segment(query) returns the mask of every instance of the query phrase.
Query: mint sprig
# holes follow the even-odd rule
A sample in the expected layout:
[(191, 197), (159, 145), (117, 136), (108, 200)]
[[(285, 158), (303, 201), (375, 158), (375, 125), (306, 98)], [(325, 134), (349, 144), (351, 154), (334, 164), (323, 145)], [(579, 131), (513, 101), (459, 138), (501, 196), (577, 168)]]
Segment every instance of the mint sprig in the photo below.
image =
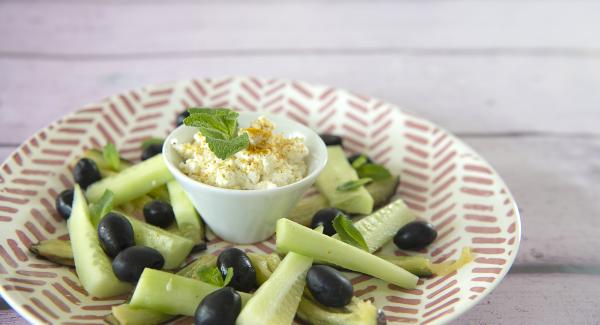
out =
[(368, 247), (364, 238), (362, 235), (350, 220), (345, 216), (339, 213), (334, 219), (332, 224), (337, 233), (342, 241), (349, 244), (362, 249), (368, 252)]
[(381, 165), (370, 163), (366, 163), (357, 168), (356, 169), (357, 173), (360, 178), (370, 178), (376, 181), (386, 179), (392, 176), (389, 170)]
[(114, 144), (109, 142), (103, 148), (102, 152), (104, 160), (105, 160), (112, 170), (117, 171), (118, 171), (120, 164), (120, 157), (118, 152)]
[(107, 189), (103, 194), (99, 201), (95, 203), (90, 204), (89, 209), (91, 221), (96, 225), (98, 224), (103, 217), (111, 211), (112, 211), (113, 207), (114, 193)]
[(231, 267), (227, 269), (227, 273), (225, 279), (223, 279), (222, 274), (216, 266), (209, 267), (211, 266), (207, 266), (202, 268), (198, 272), (198, 277), (201, 281), (212, 284), (219, 287), (223, 287), (228, 285), (231, 281), (233, 276), (234, 271)]
[(184, 119), (184, 124), (190, 126), (197, 127), (205, 138), (211, 151), (219, 158), (223, 160), (248, 147), (249, 143), (249, 138), (247, 133), (243, 133), (242, 135), (238, 135), (238, 124), (237, 119), (239, 114), (232, 110), (224, 108), (218, 108), (214, 109), (208, 108), (192, 108), (188, 110), (191, 115)]

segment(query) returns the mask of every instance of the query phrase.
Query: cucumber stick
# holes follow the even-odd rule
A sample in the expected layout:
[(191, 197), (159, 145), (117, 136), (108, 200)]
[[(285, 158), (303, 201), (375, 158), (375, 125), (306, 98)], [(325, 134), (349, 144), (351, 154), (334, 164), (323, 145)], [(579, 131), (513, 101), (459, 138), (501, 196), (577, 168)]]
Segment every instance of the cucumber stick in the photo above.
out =
[(334, 264), (351, 270), (367, 274), (407, 289), (414, 289), (417, 283), (418, 277), (403, 269), (370, 253), (336, 239), (317, 232), (287, 219), (281, 219), (277, 221), (276, 232), (276, 245), (278, 253), (286, 253), (291, 251), (314, 258), (317, 261)]
[(178, 182), (174, 180), (167, 183), (167, 186), (171, 204), (174, 212), (177, 225), (180, 232), (183, 236), (191, 240), (196, 244), (203, 241), (203, 227), (199, 217), (194, 207), (183, 189)]
[[(289, 219), (306, 226), (310, 224), (315, 213), (324, 208), (329, 207), (328, 202), (324, 195), (317, 193), (308, 197), (302, 198), (298, 204), (294, 208), (287, 217)], [(374, 207), (376, 208), (388, 203), (390, 199), (394, 194), (399, 183), (399, 176), (394, 176), (382, 180), (374, 181), (365, 186), (365, 188), (373, 198), (374, 202)]]
[(349, 181), (358, 180), (358, 175), (354, 169), (347, 160), (345, 154), (340, 146), (327, 146), (328, 156), (328, 160), (326, 165), (321, 173), (317, 178), (316, 185), (319, 190), (327, 199), (330, 205), (348, 213), (369, 214), (373, 211), (374, 200), (366, 189), (362, 186), (356, 189), (348, 191), (338, 191), (337, 187)]
[(248, 302), (241, 312), (236, 321), (236, 325), (247, 325), (262, 324), (267, 325), (292, 324), (300, 301), (302, 297), (306, 280), (306, 275), (312, 264), (313, 259), (293, 252), (290, 252), (282, 261), (265, 283), (263, 283)]
[[(162, 313), (173, 315), (180, 315), (193, 316), (197, 307), (205, 296), (220, 288), (211, 284), (162, 271), (146, 268), (143, 272), (137, 284), (130, 302), (131, 307), (147, 309)], [(250, 299), (251, 295), (243, 292), (237, 292), (241, 295), (243, 305)]]
[(91, 221), (86, 200), (78, 184), (76, 184), (71, 216), (68, 220), (67, 224), (70, 238), (72, 242), (72, 248), (76, 270), (80, 283), (91, 296), (99, 298), (103, 298), (121, 294), (127, 292), (131, 289), (131, 285), (120, 281), (114, 274), (112, 270), (112, 263), (101, 247), (99, 241), (96, 228)]
[(157, 155), (151, 158), (124, 170), (117, 174), (103, 179), (89, 186), (86, 193), (88, 200), (95, 203), (99, 200), (106, 189), (111, 190), (114, 194), (114, 199), (113, 204), (116, 206), (128, 202), (149, 192), (173, 179), (173, 177), (169, 171), (163, 160), (162, 155)]
[(130, 221), (134, 231), (134, 238), (136, 245), (148, 246), (155, 249), (161, 253), (165, 260), (164, 269), (173, 269), (179, 267), (184, 260), (188, 256), (194, 245), (193, 241), (158, 227), (151, 225), (128, 216), (125, 217)]
[[(398, 199), (370, 215), (354, 223), (354, 225), (364, 238), (370, 253), (374, 252), (392, 239), (399, 229), (408, 223), (414, 220), (415, 216), (412, 212), (401, 199)], [(340, 239), (337, 234), (332, 237)]]

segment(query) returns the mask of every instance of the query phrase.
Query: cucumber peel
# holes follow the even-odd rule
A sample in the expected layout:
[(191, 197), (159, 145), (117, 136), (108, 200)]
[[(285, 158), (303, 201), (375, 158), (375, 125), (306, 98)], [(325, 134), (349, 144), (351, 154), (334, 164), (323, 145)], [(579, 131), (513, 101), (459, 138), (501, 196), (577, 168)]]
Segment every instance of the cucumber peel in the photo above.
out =
[[(130, 302), (131, 307), (147, 309), (166, 314), (193, 316), (197, 307), (205, 296), (218, 289), (219, 287), (200, 281), (162, 271), (146, 268), (143, 272), (137, 284)], [(243, 305), (250, 299), (251, 295), (243, 292), (237, 292), (241, 295)]]
[(376, 325), (378, 317), (378, 310), (370, 301), (366, 301), (353, 297), (349, 304), (342, 308), (329, 308), (321, 305), (305, 297), (303, 297), (298, 308), (297, 315), (302, 319), (313, 325)]
[(127, 292), (131, 289), (131, 285), (121, 281), (115, 276), (112, 270), (112, 262), (104, 252), (100, 245), (96, 228), (91, 222), (87, 203), (79, 185), (76, 184), (71, 216), (67, 222), (70, 238), (72, 242), (72, 248), (75, 266), (80, 283), (89, 294), (98, 298), (103, 298), (118, 295)]
[(287, 219), (281, 219), (277, 221), (276, 230), (276, 245), (278, 253), (287, 253), (291, 251), (313, 258), (317, 261), (334, 264), (345, 268), (351, 270), (367, 274), (380, 279), (407, 289), (412, 289), (416, 287), (418, 277), (403, 269), (393, 264), (367, 252), (336, 239), (319, 233)]
[(267, 281), (263, 283), (248, 302), (241, 312), (236, 321), (236, 325), (243, 325), (266, 324), (264, 325), (292, 324), (294, 318), (303, 293), (306, 280), (306, 274), (311, 266), (313, 259), (293, 252), (290, 252), (281, 262)]
[(106, 189), (111, 190), (114, 194), (114, 205), (116, 206), (128, 202), (145, 194), (173, 179), (173, 177), (165, 164), (161, 155), (156, 156), (125, 169), (116, 175), (110, 176), (90, 185), (86, 191), (86, 195), (89, 201), (93, 203), (98, 201)]
[(71, 246), (69, 241), (56, 239), (51, 239), (49, 240), (44, 240), (29, 246), (28, 250), (38, 257), (46, 259), (57, 264), (68, 266), (74, 266), (73, 253)]
[(110, 324), (117, 325), (143, 325), (160, 324), (175, 318), (175, 316), (162, 313), (147, 309), (133, 307), (129, 304), (125, 303), (117, 306), (113, 306), (111, 309), (112, 314), (106, 317), (106, 319)]
[(341, 191), (337, 190), (338, 186), (351, 181), (355, 181), (359, 179), (357, 173), (348, 161), (341, 147), (342, 146), (327, 146), (328, 156), (328, 160), (326, 165), (316, 181), (317, 188), (327, 199), (330, 205), (348, 213), (368, 214), (372, 212), (374, 204), (374, 200), (363, 185), (351, 191)]
[(189, 199), (186, 193), (176, 180), (174, 180), (167, 183), (168, 192), (178, 228), (182, 236), (192, 240), (196, 244), (203, 242), (203, 232), (204, 230), (200, 219), (193, 205)]
[(393, 176), (380, 180), (374, 181), (366, 185), (365, 184), (365, 188), (374, 199), (374, 207), (377, 208), (382, 206), (388, 203), (394, 195), (400, 182), (400, 176)]
[(408, 271), (420, 277), (427, 277), (431, 276), (435, 274), (433, 270), (433, 265), (428, 258), (421, 256), (416, 255), (414, 256), (384, 256), (378, 255), (382, 258), (394, 264), (399, 266)]
[[(365, 240), (369, 252), (374, 252), (392, 239), (399, 229), (411, 221), (415, 220), (415, 216), (401, 199), (398, 199), (372, 214), (354, 223), (355, 228), (359, 231)], [(339, 234), (332, 236), (339, 239)]]

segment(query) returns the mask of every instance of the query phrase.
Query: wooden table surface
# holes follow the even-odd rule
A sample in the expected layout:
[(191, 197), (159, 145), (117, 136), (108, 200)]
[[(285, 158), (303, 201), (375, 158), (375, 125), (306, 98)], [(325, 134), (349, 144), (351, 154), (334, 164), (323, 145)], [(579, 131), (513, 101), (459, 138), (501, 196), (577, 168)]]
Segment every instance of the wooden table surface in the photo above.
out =
[[(283, 77), (339, 86), (387, 100), (410, 109), (442, 125), (470, 144), (500, 172), (520, 204), (524, 233), (519, 255), (510, 273), (493, 293), (461, 318), (455, 324), (600, 324), (600, 251), (597, 247), (600, 221), (600, 3), (592, 1), (542, 0), (449, 0), (403, 1), (381, 0), (302, 0), (206, 1), (178, 0), (91, 1), (61, 0), (0, 0), (0, 160), (5, 159), (18, 145), (39, 128), (86, 103), (121, 91), (143, 85), (191, 77), (242, 75)], [(26, 323), (5, 305), (0, 314), (0, 323)]]

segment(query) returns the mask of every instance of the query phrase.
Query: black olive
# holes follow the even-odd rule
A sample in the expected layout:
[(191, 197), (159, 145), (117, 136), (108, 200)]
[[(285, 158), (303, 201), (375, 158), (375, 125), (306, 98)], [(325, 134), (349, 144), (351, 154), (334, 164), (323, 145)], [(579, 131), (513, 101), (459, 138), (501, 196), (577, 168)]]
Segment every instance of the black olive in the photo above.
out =
[(178, 115), (176, 119), (176, 126), (179, 126), (183, 124), (184, 123), (184, 119), (190, 115), (190, 113), (186, 110), (178, 114)]
[(320, 303), (329, 307), (341, 307), (345, 306), (351, 301), (353, 294), (353, 287), (350, 281), (341, 274), (340, 272), (329, 266), (323, 265), (313, 265), (308, 271), (306, 279), (307, 286), (313, 297)]
[(405, 225), (398, 231), (393, 240), (397, 247), (401, 249), (412, 250), (419, 250), (424, 248), (434, 241), (437, 237), (437, 233), (432, 224), (422, 221), (414, 221)]
[(342, 137), (336, 135), (330, 134), (319, 134), (319, 135), (326, 145), (327, 146), (331, 146), (338, 145), (343, 146), (343, 141)]
[(335, 208), (323, 208), (316, 213), (313, 217), (311, 223), (311, 228), (316, 228), (322, 225), (324, 228), (323, 233), (329, 236), (336, 234), (336, 231), (333, 226), (333, 221), (335, 217), (339, 214), (346, 215), (339, 210)]
[(201, 302), (197, 308), (195, 314), (195, 325), (234, 325), (237, 317), (241, 310), (241, 297), (232, 287), (223, 287), (207, 295)]
[(133, 228), (130, 222), (123, 216), (117, 213), (109, 213), (100, 220), (98, 227), (98, 235), (100, 243), (107, 255), (114, 258), (116, 256), (123, 250), (134, 245), (135, 245)]
[(162, 144), (155, 143), (147, 146), (143, 151), (141, 155), (141, 160), (143, 161), (153, 157), (158, 154), (162, 153)]
[(66, 189), (57, 196), (55, 200), (55, 206), (58, 213), (65, 219), (69, 219), (72, 209), (72, 205), (74, 194), (73, 189)]
[(143, 208), (143, 214), (146, 221), (150, 224), (160, 227), (164, 228), (170, 225), (174, 221), (175, 217), (171, 204), (158, 200), (154, 200), (146, 204)]
[[(349, 157), (348, 160), (350, 163), (351, 164), (358, 158), (364, 154), (358, 153)], [(366, 163), (373, 163), (372, 159), (368, 156), (365, 155), (366, 159)]]
[(134, 283), (138, 281), (145, 268), (160, 269), (164, 266), (164, 257), (156, 250), (152, 248), (144, 246), (132, 246), (120, 252), (115, 258), (112, 263), (112, 269), (118, 279), (122, 281)]
[(229, 285), (237, 290), (245, 292), (249, 292), (256, 287), (256, 272), (249, 258), (245, 252), (236, 248), (228, 248), (220, 254), (217, 260), (217, 266), (223, 278), (225, 279), (228, 268), (233, 268), (233, 276)]
[(96, 164), (93, 160), (87, 158), (83, 158), (78, 161), (74, 167), (73, 171), (73, 175), (75, 182), (79, 184), (82, 189), (86, 189), (90, 185), (95, 182), (101, 179), (101, 175), (99, 170)]

